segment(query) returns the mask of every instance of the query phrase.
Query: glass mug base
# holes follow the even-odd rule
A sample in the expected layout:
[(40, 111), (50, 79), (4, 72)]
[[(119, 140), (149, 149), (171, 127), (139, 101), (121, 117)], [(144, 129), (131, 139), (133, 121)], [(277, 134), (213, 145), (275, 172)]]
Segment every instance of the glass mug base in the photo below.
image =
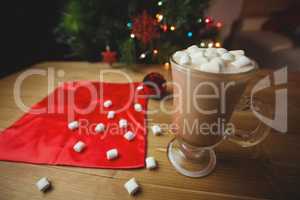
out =
[(194, 159), (190, 159), (186, 157), (186, 152), (184, 153), (181, 145), (176, 138), (169, 143), (168, 148), (168, 157), (171, 163), (176, 170), (178, 172), (183, 175), (190, 177), (197, 178), (206, 176), (210, 174), (214, 169), (216, 165), (216, 156), (214, 150), (211, 148), (197, 148), (197, 151), (193, 151)]

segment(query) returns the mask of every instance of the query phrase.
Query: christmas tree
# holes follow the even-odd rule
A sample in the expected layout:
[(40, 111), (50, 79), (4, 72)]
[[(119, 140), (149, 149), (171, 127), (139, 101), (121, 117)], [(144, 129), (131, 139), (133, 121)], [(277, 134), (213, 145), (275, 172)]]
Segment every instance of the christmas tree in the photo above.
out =
[(168, 61), (170, 54), (179, 49), (184, 48), (192, 44), (197, 44), (202, 47), (220, 47), (221, 43), (218, 40), (218, 33), (223, 23), (214, 21), (211, 17), (204, 16), (204, 12), (207, 8), (209, 4), (209, 0), (168, 0), (150, 1), (128, 0), (119, 1), (115, 0), (106, 1), (102, 0), (69, 0), (66, 4), (59, 24), (56, 29), (57, 41), (65, 44), (70, 48), (70, 52), (75, 56), (84, 59), (100, 57), (100, 52), (109, 46), (112, 50), (117, 51), (121, 62), (129, 63), (164, 63)]

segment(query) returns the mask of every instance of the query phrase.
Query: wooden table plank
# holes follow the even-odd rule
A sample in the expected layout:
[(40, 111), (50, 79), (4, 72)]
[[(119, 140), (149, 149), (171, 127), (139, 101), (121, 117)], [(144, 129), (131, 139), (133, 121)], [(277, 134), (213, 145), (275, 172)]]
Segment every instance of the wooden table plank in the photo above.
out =
[[(148, 140), (148, 154), (155, 156), (159, 163), (159, 168), (153, 172), (145, 169), (131, 170), (121, 170), (91, 169), (72, 167), (24, 164), (0, 161), (0, 199), (67, 199), (125, 199), (130, 198), (123, 188), (124, 181), (135, 176), (142, 186), (142, 192), (135, 198), (146, 199), (281, 199), (288, 197), (292, 199), (298, 195), (300, 158), (298, 153), (300, 149), (300, 136), (298, 132), (300, 125), (297, 117), (300, 110), (300, 92), (297, 88), (300, 83), (298, 79), (300, 73), (289, 73), (289, 81), (288, 85), (289, 93), (289, 132), (284, 135), (272, 134), (260, 145), (254, 148), (242, 149), (226, 141), (216, 148), (218, 159), (217, 167), (213, 173), (207, 177), (200, 179), (192, 179), (179, 175), (170, 164), (166, 156), (166, 147), (173, 136), (167, 133), (159, 137), (154, 137), (149, 131)], [(141, 81), (146, 73), (153, 71), (163, 73), (165, 77), (170, 78), (169, 73), (160, 66), (139, 66), (137, 71), (125, 69), (115, 69), (101, 63), (73, 62), (46, 62), (35, 65), (29, 69), (46, 69), (51, 66), (56, 73), (55, 87), (62, 81), (81, 80), (99, 80), (99, 70), (112, 70), (105, 77), (105, 81), (116, 82), (123, 82), (128, 80), (113, 72), (125, 71), (135, 81)], [(22, 72), (0, 79), (0, 113), (0, 128), (2, 129), (8, 126), (20, 117), (23, 113), (15, 104), (12, 91), (16, 78)], [(44, 77), (33, 76), (24, 81), (21, 97), (28, 106), (44, 98), (50, 91)], [(42, 176), (47, 176), (53, 180), (54, 189), (50, 192), (43, 195), (37, 191), (34, 185), (35, 181)], [(149, 123), (171, 123), (172, 117), (160, 111), (148, 116)], [(267, 103), (274, 104), (272, 88), (261, 92), (262, 97), (268, 96)], [(149, 103), (149, 109), (156, 109), (160, 102), (152, 100)], [(268, 74), (272, 71), (261, 71), (257, 78), (261, 78)], [(56, 76), (59, 70), (64, 70), (66, 74), (62, 77)], [(169, 108), (173, 107), (170, 99), (165, 105)]]

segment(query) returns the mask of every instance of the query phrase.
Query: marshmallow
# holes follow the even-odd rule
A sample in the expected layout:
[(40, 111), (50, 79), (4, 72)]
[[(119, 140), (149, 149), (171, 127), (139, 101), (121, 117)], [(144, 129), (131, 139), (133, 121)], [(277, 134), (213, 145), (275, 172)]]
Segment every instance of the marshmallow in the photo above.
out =
[(228, 52), (236, 56), (237, 55), (244, 55), (245, 54), (244, 50), (232, 50)]
[(83, 142), (82, 141), (78, 141), (73, 147), (74, 151), (79, 153), (84, 150), (84, 149), (86, 146), (87, 145)]
[(111, 106), (112, 105), (112, 101), (110, 100), (108, 100), (104, 102), (104, 107), (107, 108)]
[(139, 91), (144, 89), (145, 88), (141, 85), (137, 87), (137, 88), (135, 89)]
[(225, 66), (225, 63), (221, 58), (217, 57), (215, 59), (214, 57), (211, 61), (211, 62), (215, 62), (219, 64), (219, 65), (222, 70)]
[(133, 140), (135, 138), (135, 134), (131, 131), (130, 131), (126, 132), (126, 134), (124, 136), (125, 139), (129, 141)]
[(110, 149), (112, 150), (108, 150), (106, 153), (107, 159), (110, 160), (116, 159), (118, 156), (118, 150), (116, 149)]
[(251, 62), (251, 61), (248, 57), (244, 56), (239, 56), (241, 57), (237, 57), (239, 58), (231, 63), (231, 64), (236, 67), (239, 68), (246, 66), (252, 63)]
[(128, 124), (127, 120), (123, 119), (122, 118), (119, 122), (119, 127), (121, 128), (125, 128), (129, 125)]
[(44, 177), (42, 178), (36, 182), (36, 186), (38, 189), (39, 190), (43, 192), (44, 192), (51, 187), (51, 184), (46, 177)]
[(124, 186), (127, 191), (130, 195), (134, 195), (139, 189), (139, 186), (135, 179), (136, 178), (132, 178), (124, 184)]
[(107, 115), (108, 120), (109, 119), (113, 119), (115, 116), (115, 111), (109, 111)]
[(233, 61), (235, 57), (234, 56), (234, 55), (229, 53), (225, 53), (220, 57), (225, 61)]
[(142, 108), (141, 104), (136, 103), (135, 105), (134, 103), (134, 107), (135, 111), (140, 112), (144, 109)]
[(219, 63), (215, 61), (211, 61), (213, 62), (206, 63), (200, 66), (200, 70), (202, 71), (214, 73), (219, 73), (221, 71), (221, 67)]
[(98, 123), (95, 128), (95, 132), (98, 133), (103, 132), (105, 129), (105, 125), (102, 123)]
[(152, 131), (155, 136), (159, 135), (163, 132), (162, 131), (159, 125), (155, 125), (151, 127)]
[(175, 61), (179, 64), (181, 64), (181, 65), (190, 63), (191, 58), (190, 57), (187, 52), (181, 51), (177, 51), (174, 55), (174, 57), (173, 55)]
[(207, 49), (207, 51), (203, 54), (209, 59), (211, 59), (218, 56), (217, 52), (214, 50), (208, 50), (211, 48)]
[(198, 47), (199, 46), (193, 45), (189, 47), (185, 50), (190, 54), (192, 54), (192, 53), (200, 51), (200, 48)]
[(216, 50), (219, 55), (222, 55), (228, 52), (225, 48), (217, 48)]
[(156, 159), (155, 161), (154, 157), (147, 157), (146, 160), (146, 168), (149, 169), (155, 169), (157, 166)]
[(73, 121), (68, 124), (68, 127), (70, 130), (74, 130), (78, 128), (79, 126), (79, 122), (77, 121)]

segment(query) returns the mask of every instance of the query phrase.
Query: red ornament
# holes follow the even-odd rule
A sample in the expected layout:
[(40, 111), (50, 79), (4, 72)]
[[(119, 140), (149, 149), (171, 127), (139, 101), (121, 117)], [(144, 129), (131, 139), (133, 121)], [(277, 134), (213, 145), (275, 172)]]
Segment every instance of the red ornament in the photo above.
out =
[(106, 46), (106, 51), (101, 52), (102, 57), (104, 62), (105, 62), (111, 65), (115, 62), (117, 61), (117, 57), (116, 59), (117, 53), (113, 51), (110, 51), (110, 47), (108, 46)]
[(145, 10), (141, 15), (138, 16), (133, 19), (132, 33), (134, 34), (137, 39), (141, 40), (141, 42), (145, 45), (152, 41), (154, 39), (159, 37), (158, 26), (158, 24), (156, 20), (150, 16), (148, 14)]
[(147, 86), (150, 90), (151, 97), (158, 99), (162, 98), (166, 93), (167, 89), (166, 84), (166, 79), (161, 74), (156, 72), (151, 72), (153, 73), (150, 73), (145, 76), (143, 81)]

